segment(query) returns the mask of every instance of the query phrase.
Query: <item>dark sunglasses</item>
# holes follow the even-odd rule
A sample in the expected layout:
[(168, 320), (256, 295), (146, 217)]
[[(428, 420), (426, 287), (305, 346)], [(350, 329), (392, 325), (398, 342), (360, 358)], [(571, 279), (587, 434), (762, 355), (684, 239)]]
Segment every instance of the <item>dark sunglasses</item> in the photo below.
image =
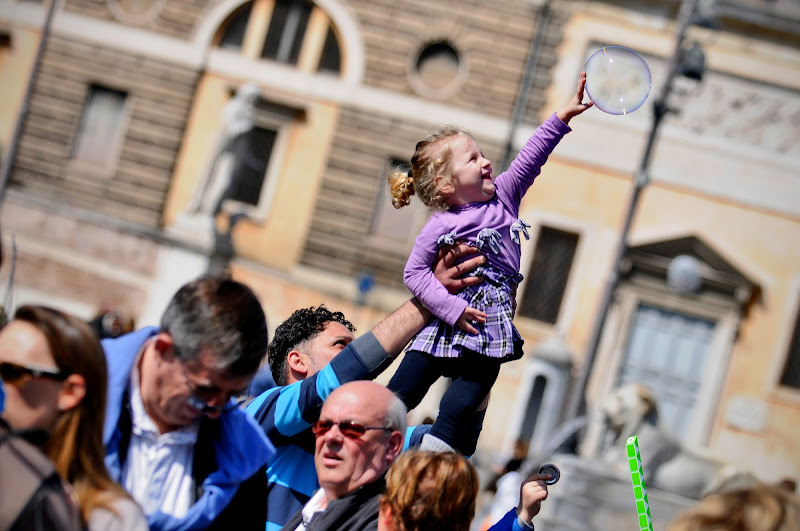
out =
[(313, 423), (311, 426), (312, 431), (316, 437), (321, 437), (331, 430), (334, 425), (337, 425), (344, 436), (353, 439), (359, 439), (365, 435), (366, 431), (371, 430), (381, 430), (391, 432), (394, 428), (384, 427), (366, 427), (352, 421), (348, 421), (334, 422), (330, 420), (320, 420)]
[(8, 362), (0, 362), (0, 378), (4, 383), (15, 386), (21, 386), (29, 380), (36, 378), (48, 378), (53, 380), (62, 381), (66, 379), (68, 375), (58, 370), (43, 369), (20, 365)]

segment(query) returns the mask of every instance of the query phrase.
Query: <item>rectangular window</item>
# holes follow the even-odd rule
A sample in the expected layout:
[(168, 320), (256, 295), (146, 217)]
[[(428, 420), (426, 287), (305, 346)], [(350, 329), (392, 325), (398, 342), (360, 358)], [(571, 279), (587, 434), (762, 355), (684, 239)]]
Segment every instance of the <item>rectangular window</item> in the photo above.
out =
[(123, 92), (94, 85), (90, 89), (83, 110), (72, 154), (73, 159), (89, 163), (106, 168), (110, 167), (116, 159), (118, 143), (121, 137), (125, 103), (127, 95)]
[(261, 56), (265, 59), (270, 59), (289, 64), (296, 65), (298, 61), (303, 40), (313, 5), (301, 0), (277, 0), (273, 11)]
[(257, 126), (236, 140), (241, 143), (235, 147), (237, 157), (229, 195), (229, 199), (257, 207), (259, 203), (273, 149), (278, 135), (278, 131)]
[(687, 438), (698, 405), (697, 401), (703, 382), (712, 343), (715, 335), (716, 321), (640, 302), (636, 309), (627, 342), (625, 355), (619, 375), (617, 386), (623, 386), (630, 383), (640, 383), (652, 392), (656, 399), (660, 425), (682, 439)]
[(781, 377), (780, 384), (800, 390), (800, 311), (799, 311), (796, 319), (791, 343), (786, 363)]
[(379, 196), (373, 217), (370, 233), (375, 237), (388, 239), (403, 242), (412, 242), (427, 218), (427, 207), (414, 195), (410, 204), (397, 210), (393, 205), (387, 182), (388, 172), (397, 169), (407, 170), (410, 162), (394, 158), (390, 158), (385, 171), (381, 176), (381, 188), (382, 192)]
[(11, 49), (12, 45), (11, 34), (0, 29), (0, 67), (2, 67), (6, 59), (10, 54)]
[(575, 234), (547, 227), (541, 226), (533, 260), (527, 275), (525, 291), (518, 310), (520, 315), (548, 323), (555, 324), (557, 320), (567, 282), (576, 250), (579, 236)]

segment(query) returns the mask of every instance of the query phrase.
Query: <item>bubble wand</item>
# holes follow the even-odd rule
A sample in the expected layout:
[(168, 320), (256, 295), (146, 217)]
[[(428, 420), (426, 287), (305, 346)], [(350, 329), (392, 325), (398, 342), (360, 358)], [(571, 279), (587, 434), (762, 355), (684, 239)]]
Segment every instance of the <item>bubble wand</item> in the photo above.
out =
[(640, 531), (653, 531), (652, 521), (643, 473), (643, 471), (637, 436), (632, 436), (627, 439), (627, 456), (630, 469), (635, 501), (637, 509)]

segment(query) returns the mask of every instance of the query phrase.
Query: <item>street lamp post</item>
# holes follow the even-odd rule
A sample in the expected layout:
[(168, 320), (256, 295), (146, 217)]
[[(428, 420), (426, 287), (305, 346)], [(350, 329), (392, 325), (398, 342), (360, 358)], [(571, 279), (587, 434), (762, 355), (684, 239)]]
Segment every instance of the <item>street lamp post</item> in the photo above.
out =
[[(689, 50), (684, 49), (684, 42), (687, 28), (692, 22), (699, 0), (683, 0), (678, 13), (676, 41), (663, 86), (653, 105), (653, 121), (635, 177), (634, 185), (628, 204), (620, 235), (594, 323), (585, 356), (568, 402), (565, 417), (566, 422), (581, 415), (584, 403), (587, 384), (611, 302), (619, 281), (619, 267), (627, 247), (627, 238), (641, 193), (649, 182), (648, 170), (657, 134), (664, 116), (669, 112), (668, 101), (675, 76), (681, 74), (700, 79), (702, 73), (702, 52), (695, 46)], [(695, 64), (685, 64), (687, 59), (693, 60)]]

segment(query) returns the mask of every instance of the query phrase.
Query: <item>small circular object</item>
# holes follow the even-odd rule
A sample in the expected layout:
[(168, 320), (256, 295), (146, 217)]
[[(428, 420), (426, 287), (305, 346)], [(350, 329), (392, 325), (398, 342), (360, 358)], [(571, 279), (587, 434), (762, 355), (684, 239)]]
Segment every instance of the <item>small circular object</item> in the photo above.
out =
[(623, 46), (606, 46), (593, 53), (585, 63), (586, 80), (585, 89), (589, 97), (596, 107), (609, 114), (622, 115), (632, 112), (637, 109), (647, 100), (651, 87), (651, 72), (646, 62), (638, 53), (631, 49)]
[(700, 261), (690, 255), (678, 255), (670, 261), (667, 272), (667, 282), (669, 286), (677, 292), (683, 294), (694, 294), (698, 292), (702, 286), (703, 280)]
[(547, 474), (551, 475), (551, 479), (545, 481), (545, 484), (552, 485), (558, 482), (560, 478), (560, 471), (556, 465), (552, 464), (543, 464), (539, 470), (539, 474)]

